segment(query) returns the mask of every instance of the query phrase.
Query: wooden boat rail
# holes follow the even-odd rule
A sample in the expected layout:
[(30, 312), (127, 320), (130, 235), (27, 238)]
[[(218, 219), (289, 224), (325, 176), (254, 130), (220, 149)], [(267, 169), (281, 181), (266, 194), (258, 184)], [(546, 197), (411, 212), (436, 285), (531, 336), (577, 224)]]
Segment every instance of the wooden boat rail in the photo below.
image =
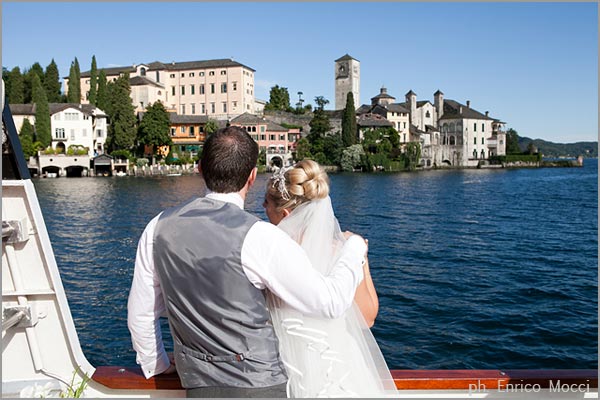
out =
[[(544, 390), (552, 385), (568, 385), (573, 388), (592, 389), (598, 389), (598, 371), (593, 369), (573, 369), (535, 370), (515, 369), (513, 370), (390, 370), (398, 390), (480, 390), (484, 388), (489, 391), (503, 390), (511, 385), (521, 385), (530, 387), (537, 385)], [(99, 366), (91, 378), (95, 381), (111, 389), (168, 390), (183, 390), (178, 374), (159, 375), (146, 380), (139, 367), (129, 367)]]

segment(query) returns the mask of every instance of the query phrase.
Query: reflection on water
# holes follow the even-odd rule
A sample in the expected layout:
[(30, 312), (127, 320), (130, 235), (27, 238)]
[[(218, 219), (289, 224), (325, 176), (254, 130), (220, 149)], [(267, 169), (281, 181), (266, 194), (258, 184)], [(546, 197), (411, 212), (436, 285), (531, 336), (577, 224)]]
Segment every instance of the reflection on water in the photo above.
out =
[[(368, 237), (371, 269), (380, 298), (380, 312), (373, 331), (391, 368), (491, 368), (597, 368), (597, 162), (587, 159), (584, 168), (546, 169), (437, 171), (391, 174), (337, 174), (331, 176), (332, 201), (342, 227)], [(84, 352), (93, 365), (131, 365), (135, 363), (126, 323), (126, 306), (137, 242), (147, 222), (163, 209), (205, 193), (203, 181), (197, 176), (174, 177), (66, 178), (34, 181)], [(260, 175), (248, 196), (245, 208), (265, 219), (262, 204), (267, 175)]]

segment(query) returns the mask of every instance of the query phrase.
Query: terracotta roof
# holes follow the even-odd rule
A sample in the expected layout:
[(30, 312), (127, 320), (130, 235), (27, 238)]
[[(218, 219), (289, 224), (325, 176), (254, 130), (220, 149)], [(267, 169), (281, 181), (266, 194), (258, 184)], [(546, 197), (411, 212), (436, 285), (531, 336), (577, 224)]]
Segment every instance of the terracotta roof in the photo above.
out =
[(173, 113), (169, 113), (170, 123), (175, 124), (204, 124), (208, 122), (208, 116), (204, 115), (180, 115)]
[(268, 121), (267, 122), (267, 131), (272, 132), (288, 132), (288, 129), (281, 126), (275, 123)]
[(394, 103), (386, 105), (386, 108), (390, 111), (398, 113), (410, 113), (410, 110), (409, 110), (401, 104), (397, 103)]
[(35, 104), (9, 104), (10, 110), (12, 115), (34, 115), (35, 113)]
[(363, 114), (358, 118), (357, 125), (361, 127), (384, 127), (393, 126), (392, 122), (389, 121), (383, 117), (377, 114), (373, 114), (369, 113), (370, 114)]
[(231, 120), (231, 123), (240, 124), (264, 124), (267, 122), (266, 121), (259, 117), (255, 115), (249, 113), (245, 113), (236, 117)]

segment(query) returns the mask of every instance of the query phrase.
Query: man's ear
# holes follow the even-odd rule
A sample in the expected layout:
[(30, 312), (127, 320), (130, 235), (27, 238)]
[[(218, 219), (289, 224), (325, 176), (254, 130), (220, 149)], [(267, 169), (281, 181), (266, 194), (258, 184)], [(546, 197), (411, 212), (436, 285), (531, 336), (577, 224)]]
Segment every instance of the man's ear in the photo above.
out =
[(284, 218), (288, 216), (289, 214), (290, 216), (291, 211), (287, 209), (284, 208), (282, 211), (283, 217)]
[(256, 166), (251, 172), (248, 178), (247, 182), (248, 188), (252, 187), (257, 177), (257, 172), (258, 170)]

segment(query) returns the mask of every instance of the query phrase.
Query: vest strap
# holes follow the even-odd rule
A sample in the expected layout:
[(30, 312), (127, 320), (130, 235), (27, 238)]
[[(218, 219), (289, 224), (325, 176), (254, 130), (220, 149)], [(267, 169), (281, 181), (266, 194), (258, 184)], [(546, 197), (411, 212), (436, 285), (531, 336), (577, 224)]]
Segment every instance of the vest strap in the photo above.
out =
[(181, 345), (181, 349), (182, 353), (186, 354), (203, 361), (210, 362), (230, 362), (234, 361), (241, 362), (246, 358), (247, 354), (242, 353), (231, 355), (212, 355), (206, 354), (190, 348), (182, 344)]

